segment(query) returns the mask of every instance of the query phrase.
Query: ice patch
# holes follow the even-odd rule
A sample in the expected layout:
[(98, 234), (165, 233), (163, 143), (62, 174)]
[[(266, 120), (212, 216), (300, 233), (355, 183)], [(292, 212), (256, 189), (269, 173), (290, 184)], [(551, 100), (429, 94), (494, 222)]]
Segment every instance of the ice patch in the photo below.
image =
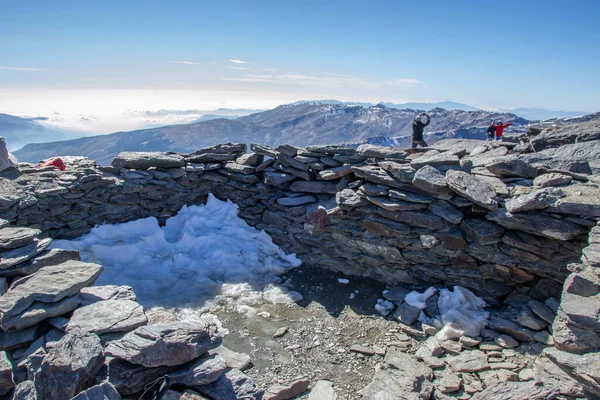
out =
[(197, 310), (212, 299), (213, 306), (217, 296), (235, 299), (241, 307), (265, 302), (286, 303), (301, 300), (301, 294), (276, 285), (281, 281), (277, 276), (302, 263), (294, 254), (286, 255), (264, 231), (258, 231), (237, 216), (237, 206), (231, 202), (220, 201), (210, 194), (206, 205), (194, 206), (185, 206), (161, 228), (156, 219), (152, 217), (121, 224), (99, 226), (77, 240), (69, 241), (60, 240), (54, 241), (52, 247), (79, 250), (83, 261), (100, 263), (105, 268), (96, 285), (114, 284), (132, 286), (140, 303), (146, 307), (158, 306), (181, 309), (187, 307)]
[(349, 296), (349, 300), (350, 298), (351, 300), (355, 298), (355, 293), (351, 293)]
[(417, 292), (418, 291), (413, 291), (409, 293), (405, 296), (405, 302), (414, 307), (418, 308), (422, 310), (426, 308), (426, 300), (434, 294), (436, 290), (434, 287), (429, 287), (425, 292), (421, 293)]
[(337, 279), (340, 284), (348, 284), (349, 282), (349, 280), (347, 279), (341, 278), (339, 278)]
[(482, 309), (487, 306), (484, 300), (478, 297), (469, 290), (459, 286), (454, 286), (453, 292), (448, 289), (443, 289), (439, 291), (438, 307), (440, 311), (443, 327), (435, 336), (441, 340), (447, 340), (460, 337), (464, 335), (469, 336), (479, 336), (481, 329), (485, 328), (490, 314)]
[(392, 310), (393, 310), (395, 306), (392, 302), (383, 299), (379, 299), (378, 298), (376, 306), (375, 304), (375, 310), (384, 316), (385, 316), (389, 315)]

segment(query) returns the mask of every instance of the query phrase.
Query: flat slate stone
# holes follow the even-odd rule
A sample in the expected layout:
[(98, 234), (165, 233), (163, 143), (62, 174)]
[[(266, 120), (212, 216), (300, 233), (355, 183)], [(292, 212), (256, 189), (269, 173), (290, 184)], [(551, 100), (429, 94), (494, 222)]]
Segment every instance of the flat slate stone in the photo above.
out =
[(381, 161), (377, 163), (382, 169), (388, 172), (395, 178), (401, 182), (406, 183), (412, 183), (415, 174), (417, 170), (410, 166), (410, 164), (401, 164), (397, 162), (389, 161)]
[(461, 354), (457, 356), (447, 358), (446, 361), (453, 371), (458, 372), (475, 372), (485, 370), (489, 368), (488, 359), (487, 355), (483, 352), (479, 350), (473, 350), (471, 351), (466, 351)]
[(454, 192), (480, 206), (489, 210), (496, 210), (498, 207), (498, 203), (495, 190), (491, 185), (479, 179), (475, 176), (462, 171), (451, 170), (446, 173), (446, 180), (448, 185)]
[(13, 377), (12, 365), (8, 359), (5, 351), (0, 351), (0, 395), (4, 395), (14, 388), (15, 384)]
[(121, 400), (121, 397), (116, 388), (110, 383), (105, 381), (82, 392), (81, 392), (76, 396), (70, 400)]
[[(60, 264), (71, 260), (80, 261), (80, 257), (79, 252), (75, 250), (52, 249), (42, 253), (27, 261), (16, 265), (10, 268), (0, 269), (0, 276), (12, 277), (13, 276), (25, 276), (33, 274), (44, 267)], [(38, 252), (39, 243), (34, 252)]]
[(444, 200), (435, 200), (428, 205), (428, 210), (445, 220), (453, 224), (460, 224), (464, 216), (462, 212)]
[(23, 227), (9, 227), (7, 228), (0, 229), (0, 251), (9, 249), (13, 249), (25, 246), (29, 244), (42, 233), (40, 230)]
[(290, 187), (290, 190), (294, 192), (319, 193), (333, 194), (337, 193), (337, 182), (328, 182), (306, 181), (294, 181)]
[(305, 204), (309, 203), (313, 203), (317, 201), (316, 197), (312, 195), (307, 195), (309, 196), (288, 197), (284, 197), (277, 199), (277, 203), (284, 206), (296, 206)]
[(334, 390), (331, 381), (321, 380), (315, 384), (310, 393), (307, 400), (337, 400), (337, 395)]
[(4, 251), (0, 256), (0, 271), (8, 269), (12, 269), (16, 266), (27, 261), (43, 252), (50, 246), (52, 239), (48, 238), (39, 240), (35, 239), (31, 244), (18, 248)]
[(71, 312), (81, 303), (78, 295), (74, 295), (72, 296), (66, 297), (54, 303), (47, 303), (35, 302), (27, 309), (23, 313), (13, 316), (9, 315), (2, 318), (0, 322), (2, 329), (7, 330), (12, 329), (17, 330), (21, 330), (27, 327), (35, 325), (44, 320)]
[(19, 314), (31, 306), (35, 301), (47, 303), (56, 302), (64, 298), (78, 293), (80, 289), (93, 283), (104, 269), (100, 265), (75, 261), (68, 261), (59, 265), (42, 268), (34, 274), (23, 278), (13, 284), (7, 293), (0, 297), (0, 311), (3, 315), (1, 320), (7, 316)]
[(147, 323), (147, 319), (141, 305), (131, 300), (104, 300), (76, 309), (66, 328), (67, 332), (79, 330), (83, 332), (91, 332), (99, 334), (128, 331), (132, 330)]
[(533, 335), (533, 332), (525, 328), (521, 327), (512, 321), (496, 317), (492, 317), (488, 325), (489, 329), (504, 333), (512, 337), (522, 341), (533, 342), (537, 341)]
[(173, 323), (142, 326), (127, 334), (123, 338), (109, 343), (105, 350), (106, 354), (122, 359), (131, 363), (151, 367), (182, 365), (196, 358), (219, 345), (222, 337), (216, 335), (216, 327), (207, 323), (198, 323), (193, 326), (185, 322)]
[(431, 397), (433, 390), (433, 371), (428, 367), (422, 363), (417, 361), (415, 357), (395, 350), (392, 350), (387, 352), (383, 362), (384, 368), (378, 369), (375, 373), (370, 383), (358, 392), (361, 395), (366, 399), (393, 399), (398, 398), (398, 394), (410, 394), (410, 397), (406, 396), (407, 399), (420, 399), (425, 400)]
[(20, 331), (12, 331), (8, 332), (4, 331), (0, 331), (0, 350), (11, 350), (19, 348), (29, 344), (33, 342), (37, 339), (42, 335), (42, 331), (40, 325), (37, 325), (24, 329)]
[[(162, 168), (173, 168), (185, 166), (185, 160), (182, 155), (156, 152), (120, 152), (111, 163), (112, 167), (131, 169), (137, 169), (146, 170), (151, 167)], [(191, 161), (194, 162), (201, 162), (199, 161)]]
[(429, 166), (424, 166), (415, 173), (412, 183), (415, 187), (437, 197), (440, 195), (449, 195), (448, 186), (445, 176), (440, 171), (433, 167)]
[(409, 202), (428, 204), (432, 203), (434, 199), (433, 197), (427, 195), (416, 193), (394, 189), (390, 189), (387, 194), (389, 194), (389, 197)]
[(499, 224), (509, 229), (519, 230), (534, 235), (547, 237), (553, 239), (564, 241), (571, 240), (587, 232), (586, 228), (580, 225), (557, 219), (546, 215), (538, 214), (511, 214), (505, 209), (499, 209), (487, 214), (486, 218)]
[(460, 226), (467, 236), (468, 239), (480, 245), (487, 245), (500, 242), (505, 231), (505, 229), (498, 224), (481, 219), (470, 218), (462, 221)]
[(137, 297), (130, 286), (104, 285), (102, 286), (92, 286), (83, 288), (80, 292), (81, 306), (85, 306), (103, 300), (130, 300), (135, 301)]
[(402, 150), (397, 149), (389, 147), (379, 146), (374, 145), (370, 144), (362, 144), (357, 148), (356, 152), (360, 155), (367, 158), (397, 159), (402, 160), (406, 158), (407, 154)]
[(375, 205), (388, 211), (408, 211), (421, 210), (427, 208), (427, 204), (409, 202), (401, 200), (397, 200), (392, 198), (380, 196), (373, 196), (363, 195), (367, 200)]

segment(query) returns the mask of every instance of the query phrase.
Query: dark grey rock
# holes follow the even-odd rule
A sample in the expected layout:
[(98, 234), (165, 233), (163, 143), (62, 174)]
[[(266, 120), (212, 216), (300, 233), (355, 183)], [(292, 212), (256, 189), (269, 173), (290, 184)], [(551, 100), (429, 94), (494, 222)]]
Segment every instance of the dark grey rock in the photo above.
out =
[(269, 171), (264, 173), (264, 183), (268, 185), (279, 186), (287, 182), (293, 181), (296, 177), (292, 174), (280, 172), (271, 172)]
[(116, 332), (130, 331), (140, 326), (147, 324), (147, 319), (144, 313), (142, 306), (135, 302), (130, 300), (104, 300), (76, 309), (67, 326), (67, 332), (75, 331), (90, 332), (101, 334)]
[(0, 326), (5, 330), (21, 330), (29, 326), (33, 326), (46, 319), (62, 315), (71, 312), (81, 303), (78, 295), (74, 295), (72, 296), (66, 297), (54, 303), (49, 303), (35, 302), (21, 314), (13, 315), (4, 315), (0, 322)]
[(543, 303), (532, 299), (528, 303), (529, 306), (534, 313), (543, 320), (550, 324), (554, 321), (555, 316), (555, 312), (549, 307)]
[(484, 208), (491, 210), (496, 210), (498, 207), (498, 203), (495, 190), (492, 186), (485, 182), (480, 180), (475, 176), (462, 171), (451, 170), (446, 173), (446, 180), (450, 188), (455, 192), (461, 196)]
[[(379, 195), (385, 195), (389, 194), (390, 198), (402, 200), (408, 202), (420, 203), (427, 204), (431, 203), (434, 199), (430, 196), (422, 194), (405, 191), (403, 191), (396, 189), (392, 189), (385, 193)], [(371, 196), (376, 196), (375, 194)]]
[(445, 220), (453, 224), (458, 224), (462, 221), (463, 217), (463, 213), (459, 210), (451, 205), (447, 202), (443, 200), (435, 200), (428, 206), (428, 210), (432, 212), (440, 217)]
[(521, 311), (517, 317), (517, 322), (521, 325), (527, 328), (538, 331), (544, 329), (548, 326), (548, 323), (538, 317), (529, 308), (525, 308), (525, 309)]
[(234, 369), (229, 369), (224, 373), (214, 382), (208, 385), (198, 386), (197, 390), (201, 393), (208, 396), (213, 399), (218, 400), (241, 399), (254, 400), (258, 400), (262, 398), (264, 391), (257, 387), (252, 379), (241, 371)]
[(305, 379), (299, 379), (301, 380), (296, 380), (287, 385), (277, 384), (270, 386), (264, 394), (263, 399), (266, 400), (285, 400), (292, 399), (301, 394), (307, 391), (310, 383), (311, 382)]
[(102, 383), (92, 387), (80, 393), (76, 396), (70, 400), (121, 400), (121, 396), (116, 389), (111, 383), (107, 382), (102, 382)]
[(351, 147), (343, 145), (319, 145), (317, 146), (309, 146), (305, 149), (311, 152), (320, 153), (332, 155), (352, 155), (356, 154), (356, 150)]
[(59, 265), (42, 268), (34, 274), (23, 278), (13, 284), (8, 292), (0, 298), (0, 310), (3, 314), (0, 321), (4, 320), (7, 316), (16, 315), (23, 312), (32, 305), (34, 301), (49, 303), (56, 302), (64, 298), (78, 293), (81, 288), (93, 283), (103, 270), (100, 265), (75, 261), (68, 261)]
[(512, 337), (522, 341), (534, 342), (538, 341), (533, 337), (533, 332), (525, 328), (520, 327), (515, 323), (509, 320), (504, 319), (502, 318), (494, 317), (490, 319), (488, 327), (493, 330), (500, 332), (505, 333)]
[(488, 245), (500, 242), (505, 231), (506, 230), (499, 225), (482, 219), (469, 218), (462, 221), (460, 225), (461, 228), (465, 233), (468, 239), (480, 245)]
[(35, 390), (35, 386), (32, 380), (27, 380), (17, 385), (12, 395), (11, 400), (37, 400), (37, 395)]
[(404, 184), (396, 179), (389, 173), (379, 167), (370, 165), (364, 166), (353, 166), (352, 171), (357, 177), (362, 178), (370, 182), (378, 184), (386, 185), (390, 187), (403, 188)]
[(403, 302), (394, 313), (394, 317), (401, 322), (407, 325), (412, 325), (418, 318), (420, 314), (421, 310), (418, 308), (412, 306), (405, 302)]
[(428, 211), (415, 211), (393, 212), (382, 210), (377, 210), (376, 213), (381, 217), (405, 224), (411, 226), (419, 228), (425, 228), (433, 230), (441, 229), (444, 225), (440, 217)]
[(535, 136), (531, 139), (531, 143), (535, 151), (538, 152), (547, 149), (560, 147), (568, 144), (581, 143), (593, 141), (600, 139), (600, 126), (597, 120), (582, 122), (544, 129), (540, 134)]
[(595, 163), (599, 158), (600, 154), (600, 140), (595, 140), (587, 142), (567, 144), (557, 148), (549, 148), (538, 152), (520, 155), (519, 158), (523, 161), (538, 169), (565, 171), (585, 174), (596, 173), (598, 169)]
[(409, 292), (409, 290), (401, 286), (396, 286), (384, 291), (382, 294), (387, 300), (397, 303), (401, 303), (403, 302), (405, 297)]
[(322, 193), (333, 194), (337, 193), (337, 188), (335, 182), (328, 182), (306, 181), (294, 181), (290, 187), (290, 190), (294, 192), (317, 193)]
[(335, 199), (338, 205), (343, 208), (349, 208), (349, 209), (366, 206), (370, 202), (363, 197), (359, 196), (356, 192), (351, 189), (344, 189), (336, 193)]
[(389, 147), (379, 146), (368, 144), (363, 144), (357, 147), (357, 154), (366, 158), (396, 159), (402, 160), (406, 158), (407, 154), (401, 150)]
[(313, 203), (317, 201), (317, 197), (310, 195), (306, 196), (290, 197), (284, 197), (277, 199), (277, 203), (284, 206), (297, 206), (310, 203)]
[(24, 276), (33, 274), (43, 267), (60, 264), (64, 262), (73, 260), (80, 261), (79, 252), (74, 250), (55, 249), (51, 249), (27, 261), (10, 268), (0, 270), (0, 276)]
[(460, 160), (458, 156), (453, 154), (449, 152), (443, 152), (441, 153), (435, 150), (432, 150), (425, 153), (419, 157), (411, 161), (411, 166), (416, 169), (418, 169), (426, 165), (435, 166), (439, 167), (442, 166), (457, 166), (460, 164)]
[(80, 292), (81, 306), (84, 306), (104, 300), (130, 300), (135, 301), (137, 297), (130, 286), (103, 285), (104, 286), (92, 286), (83, 288)]
[[(154, 152), (120, 152), (110, 164), (114, 167), (118, 168), (137, 169), (146, 170), (151, 167), (162, 168), (173, 168), (185, 166), (185, 161), (182, 155)], [(203, 161), (189, 160), (192, 162), (201, 162)]]
[(485, 370), (489, 368), (488, 359), (487, 355), (483, 352), (479, 350), (473, 350), (469, 351), (466, 351), (456, 356), (450, 357), (446, 359), (447, 364), (451, 367), (453, 371), (458, 372), (475, 372)]
[(544, 400), (556, 398), (559, 394), (559, 391), (553, 387), (544, 385), (542, 382), (537, 382), (531, 381), (529, 382), (499, 382), (496, 384), (487, 388), (483, 391), (475, 394), (471, 399), (474, 400), (496, 400), (517, 399), (540, 400)]
[(104, 362), (104, 356), (101, 342), (97, 335), (89, 333), (87, 334), (68, 334), (53, 347), (44, 358), (40, 368), (34, 375), (34, 385), (39, 399), (58, 400), (70, 399), (82, 391), (92, 386), (96, 375), (100, 370)]
[(18, 248), (2, 252), (0, 256), (0, 270), (12, 269), (16, 266), (27, 261), (45, 251), (50, 245), (52, 240), (48, 238), (39, 240), (35, 239), (31, 244)]
[(36, 325), (31, 327), (24, 329), (20, 331), (13, 331), (7, 332), (0, 329), (0, 350), (11, 350), (19, 348), (27, 345), (33, 342), (42, 335), (42, 326)]
[(12, 366), (7, 356), (5, 351), (0, 351), (0, 395), (3, 395), (7, 393), (15, 387), (15, 382), (14, 382)]
[(217, 327), (207, 323), (191, 325), (186, 323), (178, 323), (158, 324), (139, 327), (119, 340), (111, 341), (106, 348), (106, 354), (122, 359), (131, 363), (151, 367), (182, 365), (196, 358), (219, 345), (222, 337), (217, 335)]
[(331, 169), (327, 169), (319, 172), (319, 176), (325, 180), (329, 180), (340, 179), (348, 174), (352, 173), (352, 165), (343, 165), (345, 166), (336, 167)]
[(436, 197), (440, 198), (440, 194), (445, 197), (449, 196), (448, 184), (444, 175), (440, 171), (433, 167), (429, 166), (424, 166), (415, 173), (412, 183), (414, 186)]
[(416, 170), (408, 164), (401, 164), (396, 162), (390, 161), (380, 161), (378, 164), (382, 169), (388, 172), (395, 178), (399, 181), (405, 183), (412, 183)]
[(427, 204), (409, 202), (400, 200), (396, 200), (392, 198), (386, 197), (373, 196), (363, 195), (368, 201), (381, 208), (388, 211), (408, 211), (421, 210), (427, 208)]
[(515, 156), (507, 156), (505, 157), (497, 158), (493, 160), (485, 165), (490, 172), (499, 177), (512, 177), (535, 178), (537, 175), (537, 170), (529, 164), (521, 159), (520, 159)]
[(510, 200), (506, 201), (505, 207), (509, 213), (516, 213), (528, 211), (545, 209), (555, 203), (559, 199), (566, 195), (559, 189), (550, 188), (548, 189), (543, 189), (535, 190), (528, 194), (519, 196)]
[(37, 229), (26, 228), (22, 227), (8, 227), (6, 228), (0, 229), (0, 251), (8, 249), (13, 249), (25, 246), (29, 244), (42, 233)]
[(600, 353), (590, 353), (583, 355), (573, 354), (550, 347), (544, 349), (543, 355), (545, 355), (589, 391), (600, 397)]
[(566, 174), (556, 173), (548, 173), (536, 177), (533, 183), (535, 187), (543, 188), (561, 186), (570, 184), (573, 180), (572, 176)]
[(370, 216), (359, 221), (359, 222), (362, 227), (369, 231), (385, 237), (395, 237), (405, 235), (410, 232), (411, 228), (404, 224), (393, 222), (388, 219), (380, 218), (376, 216)]
[(565, 241), (573, 239), (585, 233), (586, 231), (585, 227), (562, 220), (560, 220), (541, 214), (522, 214), (516, 215), (508, 213), (506, 209), (501, 209), (487, 214), (486, 218), (499, 224), (506, 228), (518, 230), (535, 235), (547, 237), (553, 239)]
[(391, 399), (395, 398), (404, 399), (420, 399), (425, 400), (431, 397), (433, 390), (433, 373), (431, 369), (423, 364), (417, 361), (414, 357), (396, 350), (387, 351), (382, 368), (376, 371), (370, 383), (358, 392), (365, 399)]

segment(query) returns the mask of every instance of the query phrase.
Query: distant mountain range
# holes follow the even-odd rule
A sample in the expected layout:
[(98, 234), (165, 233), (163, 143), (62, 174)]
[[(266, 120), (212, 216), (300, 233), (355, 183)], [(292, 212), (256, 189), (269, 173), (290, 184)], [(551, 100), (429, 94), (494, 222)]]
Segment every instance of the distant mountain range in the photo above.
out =
[[(40, 144), (30, 144), (15, 153), (20, 161), (36, 162), (52, 156), (67, 155), (87, 156), (107, 165), (120, 151), (169, 151), (190, 152), (200, 148), (226, 142), (257, 142), (271, 145), (290, 144), (302, 146), (338, 143), (356, 144), (368, 142), (387, 145), (407, 146), (410, 142), (411, 124), (417, 111), (411, 110), (401, 110), (380, 105), (367, 107), (356, 105), (311, 103), (280, 106), (274, 109), (233, 119), (218, 118), (191, 124), (177, 125), (88, 137), (72, 140)], [(515, 121), (509, 131), (524, 132), (529, 122), (513, 114), (481, 111), (446, 110), (437, 108), (430, 111), (431, 123), (427, 129), (427, 140), (434, 141), (451, 137), (484, 139), (485, 129), (492, 120)]]
[[(400, 103), (382, 102), (378, 103), (390, 108), (403, 109), (422, 110), (426, 111), (438, 108), (442, 108), (446, 110), (452, 110), (475, 111), (479, 110), (478, 108), (465, 104), (449, 101), (443, 101), (445, 102), (423, 103), (416, 102)], [(344, 102), (336, 100), (315, 100), (311, 101), (298, 101), (291, 104), (293, 105), (297, 105), (305, 103), (337, 104), (353, 105), (357, 105), (365, 107), (371, 107), (377, 105), (373, 103), (361, 102)]]
[(59, 140), (64, 140), (82, 136), (82, 133), (65, 131), (46, 127), (37, 122), (44, 118), (22, 118), (6, 114), (0, 114), (0, 135), (6, 139), (7, 145), (10, 151), (16, 150), (29, 143), (38, 143), (49, 142)]

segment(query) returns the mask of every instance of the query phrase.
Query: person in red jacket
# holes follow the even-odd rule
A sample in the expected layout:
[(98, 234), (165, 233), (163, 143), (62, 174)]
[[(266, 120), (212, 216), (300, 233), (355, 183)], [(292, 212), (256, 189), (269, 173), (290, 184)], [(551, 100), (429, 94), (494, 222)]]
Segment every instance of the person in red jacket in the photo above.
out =
[(504, 129), (513, 124), (513, 122), (510, 122), (506, 124), (502, 124), (502, 121), (498, 121), (495, 127), (496, 128), (495, 133), (495, 138), (497, 141), (501, 141), (502, 140), (502, 136)]

